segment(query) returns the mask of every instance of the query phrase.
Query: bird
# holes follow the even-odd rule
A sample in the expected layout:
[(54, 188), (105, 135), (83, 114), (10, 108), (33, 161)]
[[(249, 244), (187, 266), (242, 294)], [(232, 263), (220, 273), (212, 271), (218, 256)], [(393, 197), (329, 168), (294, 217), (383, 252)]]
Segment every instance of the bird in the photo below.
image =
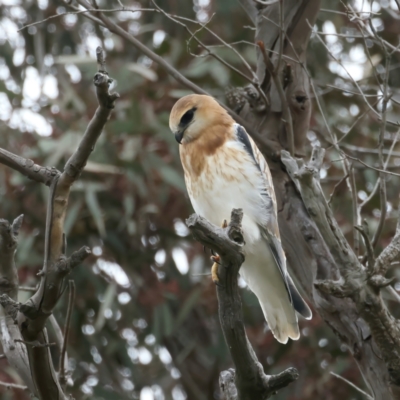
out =
[(233, 208), (241, 208), (243, 212), (242, 226), (244, 238), (244, 249), (245, 259), (240, 269), (240, 275), (258, 299), (269, 328), (278, 342), (285, 344), (290, 339), (297, 340), (300, 335), (297, 313), (310, 320), (312, 316), (311, 310), (299, 293), (287, 271), (285, 254), (282, 247), (278, 224), (276, 199), (270, 171), (267, 162), (253, 140), (242, 126), (238, 124), (212, 96), (192, 94), (180, 98), (174, 105), (170, 113), (169, 126), (176, 140), (180, 144), (179, 151), (188, 195), (195, 212), (215, 225), (220, 225), (221, 221), (228, 220)]

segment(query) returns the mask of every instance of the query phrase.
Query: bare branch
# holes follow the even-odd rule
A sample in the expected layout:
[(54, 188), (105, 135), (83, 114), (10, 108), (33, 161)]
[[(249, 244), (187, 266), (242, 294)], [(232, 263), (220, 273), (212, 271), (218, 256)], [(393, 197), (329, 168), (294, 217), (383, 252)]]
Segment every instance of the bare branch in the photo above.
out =
[[(108, 28), (110, 31), (124, 39), (130, 43), (163, 68), (175, 79), (181, 84), (191, 90), (195, 93), (200, 94), (208, 95), (210, 94), (185, 77), (176, 69), (166, 61), (166, 60), (155, 53), (133, 36), (106, 17), (98, 10), (92, 8), (86, 0), (78, 0), (78, 3), (90, 11), (98, 14), (98, 16), (101, 20), (100, 24)], [(235, 121), (245, 127), (247, 131), (260, 146), (262, 148), (275, 154), (275, 149), (271, 147), (271, 143), (263, 137), (245, 120), (224, 104), (220, 103), (221, 106), (226, 109)], [(88, 17), (90, 15), (83, 14)]]
[(343, 381), (360, 393), (364, 395), (369, 400), (374, 400), (372, 396), (365, 392), (357, 386), (343, 377), (331, 371), (330, 370), (330, 374), (338, 379), (342, 380)]
[(399, 256), (400, 252), (400, 217), (399, 217), (396, 229), (396, 233), (391, 242), (381, 253), (376, 260), (375, 266), (374, 267), (375, 273), (380, 275), (385, 276), (388, 269), (391, 263)]
[(73, 306), (75, 298), (75, 284), (73, 280), (69, 280), (69, 294), (67, 314), (66, 318), (64, 334), (64, 339), (62, 348), (61, 353), (59, 367), (59, 377), (61, 385), (64, 385), (66, 382), (66, 376), (65, 363), (66, 353), (69, 335), (70, 326)]
[(108, 93), (111, 80), (105, 70), (103, 51), (99, 48), (97, 52), (98, 62), (101, 70), (93, 77), (99, 106), (86, 131), (78, 147), (67, 162), (61, 175), (57, 175), (51, 182), (46, 222), (44, 267), (41, 272), (41, 278), (38, 290), (26, 303), (19, 306), (18, 319), (18, 325), (23, 339), (16, 338), (18, 342), (27, 344), (26, 349), (33, 378), (39, 399), (67, 400), (55, 372), (48, 346), (49, 346), (45, 323), (53, 311), (64, 289), (64, 280), (71, 270), (85, 259), (91, 252), (88, 247), (83, 247), (67, 258), (64, 253), (64, 222), (71, 186), (79, 177), (111, 113), (115, 101), (120, 95)]
[(28, 390), (28, 387), (23, 385), (19, 385), (17, 384), (11, 383), (0, 381), (0, 386), (6, 387), (8, 389), (13, 389)]
[[(12, 367), (17, 371), (32, 393), (36, 394), (36, 389), (31, 377), (29, 363), (25, 346), (14, 342), (15, 339), (21, 339), (21, 335), (18, 327), (14, 322), (17, 311), (16, 305), (18, 292), (18, 276), (14, 258), (17, 245), (17, 239), (23, 218), (23, 214), (15, 219), (12, 224), (4, 220), (0, 220), (0, 298), (5, 301), (0, 308), (0, 339), (5, 356)], [(14, 316), (10, 316), (10, 311)]]
[(294, 155), (295, 148), (294, 144), (294, 140), (293, 125), (291, 113), (287, 103), (286, 96), (283, 89), (282, 83), (278, 75), (279, 70), (273, 65), (269, 58), (267, 53), (263, 41), (257, 42), (263, 56), (265, 65), (273, 79), (279, 94), (282, 106), (282, 112), (288, 137), (288, 147), (290, 155)]
[(257, 10), (256, 8), (253, 0), (239, 0), (239, 2), (253, 23), (254, 25), (256, 22), (257, 14)]
[[(384, 136), (386, 131), (387, 109), (387, 105), (389, 100), (388, 93), (388, 85), (389, 73), (390, 59), (387, 55), (386, 60), (386, 75), (384, 84), (382, 106), (382, 120), (379, 135), (378, 145), (379, 155), (379, 168), (384, 170), (385, 168), (383, 157)], [(378, 226), (375, 232), (372, 242), (372, 246), (376, 247), (383, 229), (386, 217), (387, 211), (387, 201), (386, 184), (386, 180), (384, 175), (381, 171), (380, 176), (380, 203), (381, 213)]]
[[(265, 376), (262, 366), (259, 362), (247, 337), (243, 322), (242, 308), (238, 284), (238, 272), (244, 260), (242, 248), (244, 242), (241, 224), (243, 213), (241, 209), (233, 209), (231, 216), (231, 221), (225, 229), (216, 227), (203, 218), (195, 214), (188, 218), (186, 223), (196, 240), (215, 251), (220, 257), (221, 262), (218, 269), (219, 282), (217, 288), (220, 320), (226, 341), (236, 369), (222, 372), (220, 378), (221, 391), (228, 394), (230, 399), (248, 400), (255, 399), (266, 399), (273, 393), (289, 384), (298, 378), (298, 373), (294, 368), (290, 368), (275, 376)], [(237, 391), (237, 397), (234, 397), (235, 391), (232, 386), (233, 381)]]
[(0, 163), (5, 165), (21, 173), (25, 176), (33, 180), (44, 184), (49, 186), (54, 179), (58, 177), (60, 173), (53, 167), (43, 167), (39, 165), (34, 163), (32, 160), (21, 157), (1, 148), (0, 149)]

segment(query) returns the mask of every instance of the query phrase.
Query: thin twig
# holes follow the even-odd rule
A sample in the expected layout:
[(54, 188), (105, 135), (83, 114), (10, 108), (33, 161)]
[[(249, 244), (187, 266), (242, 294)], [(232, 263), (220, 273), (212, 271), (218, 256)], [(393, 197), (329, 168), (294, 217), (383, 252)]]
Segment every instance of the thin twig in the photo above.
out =
[(22, 291), (32, 292), (36, 292), (37, 291), (37, 287), (20, 286), (19, 286), (18, 289)]
[[(386, 129), (387, 104), (389, 99), (388, 98), (388, 85), (389, 75), (390, 57), (386, 53), (386, 73), (384, 85), (384, 97), (382, 101), (382, 119), (381, 128), (379, 134), (378, 148), (379, 150), (379, 165), (380, 169), (385, 169), (384, 165), (383, 156), (384, 137)], [(380, 201), (381, 213), (379, 223), (372, 240), (372, 247), (375, 248), (378, 242), (384, 226), (387, 210), (386, 180), (383, 174), (384, 173), (380, 173)]]
[(367, 393), (351, 382), (343, 377), (331, 371), (330, 370), (330, 374), (338, 379), (339, 379), (343, 381), (356, 390), (360, 393), (366, 396), (368, 400), (374, 400), (372, 396), (371, 396)]
[[(361, 211), (364, 206), (374, 197), (379, 187), (380, 183), (380, 177), (378, 177), (378, 178), (373, 189), (370, 194), (359, 206), (359, 214), (361, 214)], [(388, 152), (388, 154), (384, 167), (385, 171), (388, 166), (389, 162), (392, 155), (396, 155), (393, 151), (394, 148), (400, 135), (400, 129), (398, 129), (396, 133), (395, 137), (390, 148)]]
[(65, 360), (66, 354), (69, 335), (71, 321), (72, 311), (75, 299), (75, 284), (73, 280), (69, 280), (68, 284), (69, 288), (69, 293), (67, 313), (64, 332), (64, 340), (61, 352), (59, 367), (59, 371), (60, 371), (59, 375), (60, 383), (63, 385), (66, 381)]
[[(358, 223), (359, 218), (358, 215), (358, 210), (357, 191), (354, 172), (353, 165), (350, 165), (349, 171), (349, 175), (348, 179), (350, 192), (352, 197), (352, 201), (353, 223), (353, 227), (355, 227)], [(353, 246), (355, 254), (358, 256), (359, 252), (359, 234), (357, 230), (358, 229), (353, 229)]]
[[(368, 109), (363, 112), (358, 117), (353, 123), (350, 127), (348, 131), (340, 138), (337, 140), (336, 144), (340, 144), (352, 131), (359, 121), (365, 117), (368, 113), (370, 110)], [(379, 99), (377, 99), (373, 105), (373, 108), (379, 101)], [(359, 147), (353, 146), (354, 148), (358, 148)]]
[[(193, 39), (206, 51), (207, 55), (211, 56), (230, 69), (242, 77), (254, 86), (267, 106), (269, 104), (269, 100), (263, 90), (262, 90), (256, 74), (248, 63), (240, 53), (226, 42), (218, 35), (207, 26), (207, 24), (203, 24), (197, 21), (184, 17), (173, 15), (166, 12), (156, 4), (155, 0), (151, 0), (156, 9), (169, 19), (181, 26), (191, 35), (187, 43), (189, 49), (190, 41)], [(236, 54), (253, 77), (249, 77), (236, 68), (232, 65), (210, 50), (211, 46), (206, 46), (196, 35), (202, 29), (206, 30), (222, 43), (222, 45), (228, 48)], [(187, 25), (179, 21), (180, 20), (186, 21), (198, 24), (201, 26), (198, 30), (192, 32)], [(190, 54), (196, 57), (197, 56), (190, 52)]]
[(38, 25), (53, 19), (62, 17), (68, 15), (76, 15), (83, 14), (91, 12), (102, 12), (106, 13), (125, 12), (144, 12), (148, 11), (157, 12), (157, 10), (149, 8), (139, 8), (135, 9), (123, 7), (122, 8), (106, 9), (89, 9), (73, 11), (68, 11), (63, 13), (52, 15), (46, 18), (23, 26), (16, 32), (20, 32), (30, 27)]
[(328, 201), (328, 205), (330, 205), (332, 201), (334, 195), (338, 187), (348, 178), (349, 174), (348, 172), (347, 174), (342, 177), (334, 186), (332, 193), (331, 193)]
[(13, 389), (28, 390), (28, 388), (27, 386), (11, 383), (6, 382), (2, 381), (0, 381), (0, 386), (6, 387), (8, 389)]
[(278, 60), (276, 65), (276, 69), (279, 74), (280, 70), (281, 63), (284, 47), (284, 37), (285, 33), (284, 26), (284, 17), (283, 13), (284, 7), (284, 0), (279, 0), (279, 49)]
[(385, 170), (371, 166), (372, 165), (366, 163), (360, 159), (349, 155), (342, 150), (339, 151), (344, 155), (342, 156), (344, 156), (352, 160), (356, 161), (360, 163), (366, 167), (375, 171), (384, 173), (385, 174), (400, 177), (400, 174), (390, 171)]
[(295, 151), (294, 140), (293, 126), (291, 113), (287, 101), (283, 88), (281, 80), (279, 78), (277, 69), (274, 66), (269, 58), (264, 45), (263, 41), (258, 41), (257, 44), (261, 51), (264, 61), (265, 65), (269, 72), (274, 82), (279, 94), (281, 102), (282, 108), (282, 112), (286, 129), (287, 136), (288, 142), (288, 149), (290, 154), (293, 155)]
[[(185, 77), (176, 69), (163, 58), (152, 51), (137, 39), (112, 21), (97, 10), (92, 8), (86, 0), (77, 0), (80, 5), (90, 11), (99, 12), (100, 25), (104, 26), (117, 35), (126, 40), (163, 68), (174, 78), (181, 84), (194, 92), (198, 94), (210, 95), (208, 92), (201, 88)], [(275, 151), (267, 139), (259, 134), (247, 121), (224, 104), (220, 103), (221, 106), (234, 118), (236, 122), (243, 126), (253, 139), (261, 145), (262, 149)], [(89, 14), (82, 14), (86, 17), (94, 17)]]
[[(362, 90), (357, 82), (349, 72), (343, 64), (341, 60), (334, 56), (328, 47), (323, 39), (317, 34), (315, 36), (317, 37), (320, 42), (325, 48), (330, 56), (342, 67), (350, 79), (356, 87), (359, 92), (359, 93), (364, 100), (365, 103), (371, 110), (373, 113), (378, 114), (376, 110), (372, 107), (365, 96), (364, 92)], [(312, 27), (307, 20), (308, 25), (312, 30)]]

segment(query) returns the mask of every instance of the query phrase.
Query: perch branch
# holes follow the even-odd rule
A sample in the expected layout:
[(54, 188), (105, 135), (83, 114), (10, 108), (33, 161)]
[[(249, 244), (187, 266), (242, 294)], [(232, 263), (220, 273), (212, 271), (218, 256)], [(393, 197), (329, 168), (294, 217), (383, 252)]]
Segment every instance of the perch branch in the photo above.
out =
[(220, 384), (222, 392), (229, 391), (233, 393), (232, 385), (236, 386), (237, 396), (227, 398), (241, 400), (266, 399), (278, 390), (286, 386), (298, 378), (298, 373), (294, 368), (290, 368), (275, 376), (266, 376), (247, 337), (243, 321), (242, 308), (238, 284), (238, 272), (244, 260), (242, 248), (244, 242), (241, 224), (243, 213), (241, 209), (233, 209), (230, 222), (226, 228), (220, 228), (213, 225), (203, 218), (195, 214), (188, 218), (186, 223), (193, 235), (200, 243), (216, 252), (220, 256), (221, 262), (218, 268), (219, 283), (217, 287), (220, 320), (226, 342), (235, 366), (235, 371), (224, 371), (220, 377)]

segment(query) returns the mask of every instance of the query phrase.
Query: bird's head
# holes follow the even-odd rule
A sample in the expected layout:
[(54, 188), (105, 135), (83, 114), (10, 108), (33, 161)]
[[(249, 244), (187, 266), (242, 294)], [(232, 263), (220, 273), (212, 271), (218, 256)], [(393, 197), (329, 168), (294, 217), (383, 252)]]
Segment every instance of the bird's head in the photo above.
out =
[(187, 144), (199, 138), (201, 134), (207, 132), (207, 128), (221, 123), (221, 121), (231, 120), (231, 118), (224, 109), (218, 103), (212, 96), (194, 94), (183, 97), (176, 102), (171, 111), (169, 122), (170, 128), (175, 137), (176, 141), (180, 144)]

